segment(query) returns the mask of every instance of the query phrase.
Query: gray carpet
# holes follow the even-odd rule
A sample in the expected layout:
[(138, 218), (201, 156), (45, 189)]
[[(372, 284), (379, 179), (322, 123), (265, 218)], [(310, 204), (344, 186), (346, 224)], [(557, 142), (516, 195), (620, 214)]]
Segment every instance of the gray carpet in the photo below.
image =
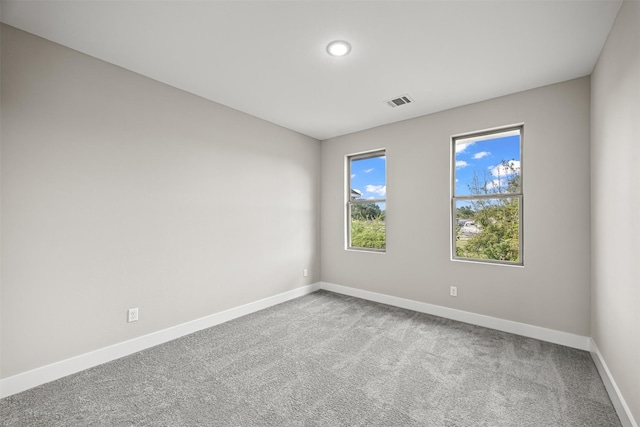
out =
[(424, 426), (617, 426), (621, 425), (589, 354), (583, 351), (323, 291), (317, 292), (21, 393), (0, 401), (1, 426)]

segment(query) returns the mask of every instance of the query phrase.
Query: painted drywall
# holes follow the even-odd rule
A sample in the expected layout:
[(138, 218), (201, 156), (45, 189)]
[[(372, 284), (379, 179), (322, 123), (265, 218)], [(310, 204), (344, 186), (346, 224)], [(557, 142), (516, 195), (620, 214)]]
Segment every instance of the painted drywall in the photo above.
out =
[[(590, 242), (589, 187), (589, 77), (577, 79), (324, 141), (321, 146), (322, 161), (321, 168), (321, 274), (323, 282), (327, 282), (585, 336), (589, 336), (589, 246)], [(450, 139), (453, 135), (524, 122), (523, 175), (524, 201), (524, 267), (519, 267), (452, 261), (450, 249)], [(385, 254), (350, 251), (344, 249), (345, 219), (345, 155), (378, 148), (387, 148), (387, 210), (386, 214), (387, 250)], [(458, 286), (458, 297), (449, 297), (449, 285)]]
[(640, 125), (640, 1), (625, 1), (622, 6), (592, 75), (591, 145), (592, 159), (592, 195), (592, 315), (591, 328), (592, 336), (635, 420), (640, 423), (640, 231), (637, 225), (640, 219)]
[[(1, 378), (6, 377), (319, 281), (319, 169), (320, 145), (318, 141), (195, 96), (10, 27), (2, 25), (2, 354)], [(126, 323), (127, 308), (139, 307), (140, 321)], [(303, 277), (303, 268), (309, 269), (309, 277)]]

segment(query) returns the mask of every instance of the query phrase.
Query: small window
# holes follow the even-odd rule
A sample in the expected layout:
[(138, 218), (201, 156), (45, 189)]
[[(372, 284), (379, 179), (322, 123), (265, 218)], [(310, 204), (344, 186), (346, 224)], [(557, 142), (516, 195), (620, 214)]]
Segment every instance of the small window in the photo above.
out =
[(522, 160), (523, 126), (518, 126), (493, 131), (481, 132), (452, 138), (452, 243), (452, 259), (523, 265), (522, 212), (523, 201), (522, 180)]
[(382, 252), (386, 251), (386, 229), (385, 225), (386, 205), (386, 156), (384, 150), (377, 151), (347, 156), (347, 196), (346, 209), (347, 249), (352, 249)]

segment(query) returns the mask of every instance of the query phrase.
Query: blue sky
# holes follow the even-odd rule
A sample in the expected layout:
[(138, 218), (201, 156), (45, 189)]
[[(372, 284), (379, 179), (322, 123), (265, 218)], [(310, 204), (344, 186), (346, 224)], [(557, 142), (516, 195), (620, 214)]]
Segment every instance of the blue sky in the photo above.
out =
[(505, 183), (504, 179), (508, 176), (506, 171), (500, 165), (502, 160), (509, 161), (515, 168), (520, 169), (520, 136), (508, 134), (496, 138), (492, 136), (487, 139), (478, 138), (458, 139), (456, 145), (455, 163), (456, 195), (458, 196), (471, 194), (468, 187), (471, 183), (475, 171), (482, 183), (486, 174), (489, 184), (489, 188), (500, 184), (500, 179)]
[[(509, 161), (514, 161), (514, 166), (520, 168), (520, 136), (511, 132), (494, 137), (458, 139), (456, 145), (456, 195), (469, 195), (468, 186), (471, 182), (474, 171), (482, 179), (485, 173), (493, 185), (498, 185), (500, 177), (505, 177), (505, 171), (499, 167), (502, 160)], [(374, 157), (351, 161), (351, 188), (359, 191), (362, 195), (361, 199), (386, 199), (386, 157)]]
[(351, 163), (351, 188), (359, 191), (362, 195), (361, 199), (386, 199), (386, 157), (375, 157), (366, 159), (354, 160)]

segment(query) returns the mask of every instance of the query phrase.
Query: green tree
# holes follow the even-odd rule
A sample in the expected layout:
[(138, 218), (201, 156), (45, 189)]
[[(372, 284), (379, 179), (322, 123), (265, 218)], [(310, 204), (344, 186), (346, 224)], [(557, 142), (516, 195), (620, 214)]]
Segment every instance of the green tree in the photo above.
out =
[(384, 249), (386, 245), (385, 220), (385, 213), (378, 204), (372, 203), (355, 203), (351, 205), (351, 246), (354, 247), (374, 249)]
[(463, 219), (471, 219), (473, 218), (475, 213), (471, 207), (469, 206), (461, 206), (456, 209), (456, 218)]
[(351, 215), (352, 219), (363, 220), (372, 220), (376, 218), (380, 218), (383, 214), (383, 212), (379, 206), (375, 203), (355, 204), (355, 203), (351, 205)]
[(384, 249), (386, 245), (385, 221), (377, 217), (376, 219), (366, 220), (351, 220), (351, 246), (353, 247), (375, 249)]
[[(461, 257), (510, 261), (519, 261), (519, 207), (517, 198), (478, 198), (470, 201), (474, 222), (480, 228), (478, 232), (456, 246), (456, 254)], [(472, 184), (468, 186), (471, 193), (477, 195), (506, 194), (520, 192), (520, 172), (516, 165), (515, 161), (502, 161), (498, 169), (498, 176), (489, 175), (485, 172), (482, 178), (474, 174)]]

